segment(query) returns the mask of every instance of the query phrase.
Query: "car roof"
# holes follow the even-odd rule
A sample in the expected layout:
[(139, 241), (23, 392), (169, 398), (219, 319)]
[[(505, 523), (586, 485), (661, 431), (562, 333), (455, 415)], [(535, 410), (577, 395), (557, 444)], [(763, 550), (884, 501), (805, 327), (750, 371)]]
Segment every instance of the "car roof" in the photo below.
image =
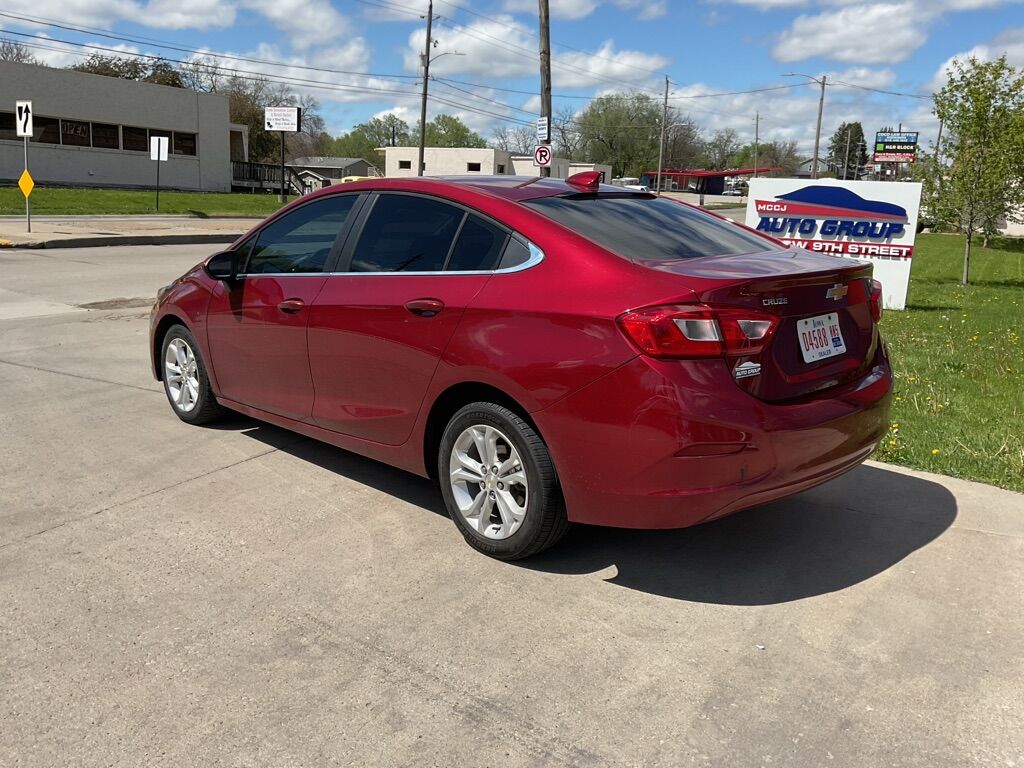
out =
[[(453, 185), (512, 201), (519, 201), (560, 195), (579, 194), (584, 190), (569, 184), (563, 179), (526, 176), (492, 175), (464, 175), (466, 176), (381, 177), (329, 187), (320, 192), (332, 192), (383, 189), (431, 192), (442, 192)], [(598, 189), (598, 193), (626, 194), (635, 192), (640, 197), (645, 193), (621, 187), (601, 184)]]

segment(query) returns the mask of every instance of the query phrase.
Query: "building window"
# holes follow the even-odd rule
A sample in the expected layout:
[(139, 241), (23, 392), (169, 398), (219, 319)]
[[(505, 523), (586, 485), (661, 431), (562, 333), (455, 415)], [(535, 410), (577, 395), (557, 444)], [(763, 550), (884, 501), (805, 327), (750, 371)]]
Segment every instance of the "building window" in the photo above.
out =
[(34, 133), (33, 140), (39, 143), (60, 144), (60, 120), (53, 118), (35, 116), (33, 119), (33, 125)]
[(127, 151), (133, 151), (148, 152), (149, 148), (148, 143), (148, 129), (126, 126), (122, 128), (123, 136), (123, 149)]
[(196, 135), (192, 133), (184, 133), (174, 132), (173, 145), (173, 153), (175, 154), (196, 156)]
[(16, 134), (15, 115), (13, 112), (0, 112), (0, 140), (19, 140)]
[(467, 164), (467, 172), (481, 172), (481, 163), (477, 162), (471, 162)]
[(119, 127), (115, 125), (99, 123), (92, 123), (92, 146), (96, 148), (120, 149), (120, 142)]
[(411, 160), (399, 160), (398, 164), (399, 170), (411, 170)]
[(497, 167), (497, 173), (500, 174), (504, 174), (505, 172), (505, 165), (503, 164), (498, 164)]
[(91, 136), (90, 123), (86, 122), (69, 120), (61, 120), (61, 144), (69, 146), (91, 146)]

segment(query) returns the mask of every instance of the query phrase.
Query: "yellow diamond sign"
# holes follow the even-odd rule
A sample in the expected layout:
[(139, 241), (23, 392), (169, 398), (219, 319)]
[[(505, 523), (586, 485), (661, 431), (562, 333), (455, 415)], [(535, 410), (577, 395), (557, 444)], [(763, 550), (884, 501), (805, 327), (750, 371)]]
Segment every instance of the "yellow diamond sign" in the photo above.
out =
[(28, 198), (33, 190), (35, 185), (33, 180), (28, 170), (25, 169), (19, 180), (18, 184), (25, 197)]

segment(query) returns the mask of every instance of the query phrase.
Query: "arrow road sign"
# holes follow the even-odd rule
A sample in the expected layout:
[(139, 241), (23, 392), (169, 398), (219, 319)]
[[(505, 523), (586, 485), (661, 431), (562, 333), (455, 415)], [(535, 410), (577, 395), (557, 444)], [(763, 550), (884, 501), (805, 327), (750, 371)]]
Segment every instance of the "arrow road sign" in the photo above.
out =
[(534, 166), (539, 167), (548, 167), (551, 165), (552, 157), (551, 147), (547, 145), (540, 145), (535, 148), (534, 153)]
[(27, 137), (31, 138), (33, 134), (33, 114), (31, 101), (16, 101), (16, 121), (17, 137)]

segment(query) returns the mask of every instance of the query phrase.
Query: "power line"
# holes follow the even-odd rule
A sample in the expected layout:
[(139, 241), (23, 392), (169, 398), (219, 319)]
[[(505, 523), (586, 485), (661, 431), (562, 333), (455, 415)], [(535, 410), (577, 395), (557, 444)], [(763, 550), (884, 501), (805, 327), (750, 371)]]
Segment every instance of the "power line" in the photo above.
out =
[[(209, 65), (203, 65), (210, 69), (224, 73), (242, 80), (256, 82), (263, 81), (308, 89), (347, 93), (382, 93), (395, 98), (408, 99), (419, 98), (419, 93), (396, 89), (323, 83), (319, 81), (292, 77), (268, 75), (261, 72)], [(74, 42), (30, 34), (7, 31), (7, 33), (92, 50), (103, 51), (112, 54), (115, 58), (128, 60), (134, 58), (178, 64), (188, 64), (188, 61), (147, 54), (135, 54), (108, 47)], [(500, 114), (444, 97), (436, 97), (436, 101), (463, 111), (488, 117), (501, 121), (527, 125), (533, 124), (526, 121)], [(26, 43), (26, 47), (36, 50), (44, 50), (85, 57), (86, 53), (72, 49), (43, 45), (36, 43)]]
[(865, 86), (837, 80), (833, 80), (832, 83), (867, 91), (890, 95), (925, 100), (933, 98), (929, 95), (913, 94), (881, 89)]
[[(190, 48), (149, 38), (118, 35), (82, 26), (69, 25), (41, 17), (22, 16), (0, 11), (0, 16), (20, 21), (86, 34), (94, 35), (121, 42), (127, 42), (139, 45), (150, 45), (170, 50), (202, 56), (213, 56), (223, 59), (272, 66), (278, 66), (334, 74), (340, 74), (389, 79), (417, 80), (418, 76), (412, 75), (372, 73), (296, 64), (287, 62), (242, 56), (220, 52)], [(11, 31), (7, 34), (24, 34)]]

